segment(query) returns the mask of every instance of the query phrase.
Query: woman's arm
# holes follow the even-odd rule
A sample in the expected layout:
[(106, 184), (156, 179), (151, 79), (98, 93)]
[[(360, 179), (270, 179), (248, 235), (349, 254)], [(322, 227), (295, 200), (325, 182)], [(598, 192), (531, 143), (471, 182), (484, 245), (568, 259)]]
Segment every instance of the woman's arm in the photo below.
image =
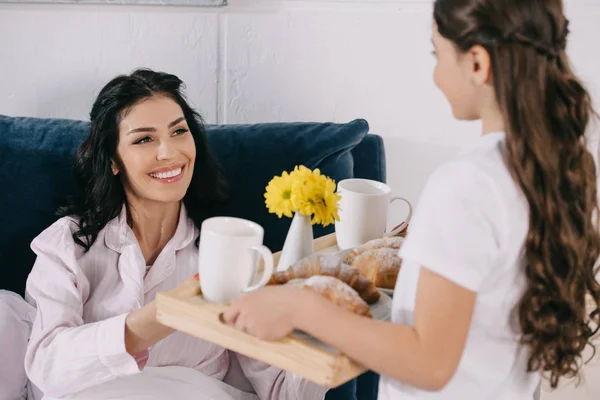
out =
[(453, 375), (461, 358), (470, 324), (476, 298), (476, 294), (422, 267), (417, 292), (413, 327), (368, 319), (343, 310), (314, 293), (283, 287), (269, 287), (248, 295), (234, 303), (225, 315), (225, 319), (240, 329), (265, 339), (274, 340), (289, 334), (293, 329), (300, 329), (343, 352), (360, 364), (383, 375), (426, 390), (438, 390), (444, 387)]
[[(97, 322), (86, 323), (83, 318), (83, 308), (90, 289), (89, 281), (79, 268), (76, 256), (77, 252), (68, 224), (64, 221), (59, 221), (40, 235), (31, 245), (38, 257), (27, 282), (27, 292), (36, 305), (37, 312), (25, 358), (25, 365), (28, 377), (44, 394), (54, 397), (62, 397), (116, 378), (139, 373), (147, 360), (147, 348), (169, 334), (170, 330), (159, 325), (155, 318), (155, 304), (151, 303), (131, 313), (126, 312)], [(186, 281), (175, 290), (177, 294), (199, 289), (198, 280)], [(107, 301), (118, 301), (118, 299), (107, 299)]]
[(84, 298), (79, 288), (88, 285), (85, 277), (72, 270), (53, 254), (38, 253), (38, 258), (28, 279), (27, 288), (30, 297), (36, 304), (37, 312), (25, 358), (25, 366), (29, 379), (47, 396), (62, 397), (119, 377), (137, 374), (143, 367), (145, 358), (143, 353), (134, 358), (125, 349), (125, 322), (127, 314), (121, 314), (93, 323), (85, 323), (83, 319), (83, 310)]
[(127, 352), (133, 356), (142, 352), (174, 332), (171, 328), (166, 327), (160, 324), (156, 319), (156, 302), (152, 301), (141, 308), (128, 314), (125, 320), (125, 347)]
[[(133, 356), (142, 352), (174, 332), (175, 330), (159, 323), (156, 319), (156, 301), (154, 300), (141, 308), (128, 314), (125, 320), (125, 347), (128, 353)], [(200, 293), (198, 273), (191, 278), (178, 285), (175, 289), (171, 290), (171, 294), (181, 297), (191, 297)]]

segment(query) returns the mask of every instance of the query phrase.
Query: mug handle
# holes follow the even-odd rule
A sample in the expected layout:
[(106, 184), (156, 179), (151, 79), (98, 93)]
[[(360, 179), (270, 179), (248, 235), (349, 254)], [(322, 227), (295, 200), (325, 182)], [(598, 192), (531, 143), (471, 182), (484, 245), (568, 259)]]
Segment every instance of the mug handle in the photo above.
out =
[(405, 229), (408, 225), (412, 217), (413, 213), (413, 209), (412, 205), (410, 201), (402, 197), (392, 197), (390, 200), (390, 204), (396, 200), (400, 200), (405, 202), (408, 206), (409, 211), (407, 217), (404, 222), (391, 231), (389, 232), (385, 231), (384, 236), (395, 236), (397, 235)]
[(274, 266), (273, 256), (270, 250), (266, 246), (262, 245), (253, 247), (249, 250), (258, 252), (264, 261), (264, 267), (263, 274), (259, 282), (255, 285), (248, 287), (243, 290), (245, 292), (249, 292), (265, 286), (268, 282), (273, 274)]

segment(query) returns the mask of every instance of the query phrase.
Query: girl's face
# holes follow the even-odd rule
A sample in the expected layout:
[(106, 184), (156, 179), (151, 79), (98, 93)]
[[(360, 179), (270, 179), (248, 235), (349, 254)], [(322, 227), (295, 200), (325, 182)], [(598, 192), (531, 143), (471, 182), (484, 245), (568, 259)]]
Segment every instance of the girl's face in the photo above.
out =
[(433, 25), (432, 40), (437, 61), (434, 73), (434, 81), (436, 85), (444, 94), (451, 106), (454, 117), (459, 120), (476, 120), (481, 118), (482, 95), (481, 84), (486, 83), (488, 77), (482, 77), (483, 67), (478, 59), (482, 55), (480, 51), (487, 53), (482, 47), (477, 46), (465, 53), (460, 52), (454, 43), (442, 36), (438, 31), (437, 26), (434, 21)]
[(185, 195), (192, 179), (196, 150), (194, 141), (180, 106), (169, 97), (156, 95), (137, 103), (124, 114), (119, 125), (119, 142), (117, 148), (117, 160), (113, 160), (113, 171), (120, 174), (129, 203), (134, 199), (141, 201), (146, 200), (162, 202), (179, 202)]

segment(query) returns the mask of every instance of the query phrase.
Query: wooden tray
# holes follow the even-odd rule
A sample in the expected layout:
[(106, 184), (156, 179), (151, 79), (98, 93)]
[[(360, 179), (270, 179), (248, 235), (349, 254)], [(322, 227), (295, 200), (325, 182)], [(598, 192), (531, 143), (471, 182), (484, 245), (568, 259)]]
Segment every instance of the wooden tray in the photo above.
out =
[[(280, 341), (274, 342), (263, 341), (220, 322), (219, 315), (227, 309), (227, 304), (208, 303), (200, 297), (185, 299), (174, 297), (165, 292), (157, 293), (157, 320), (165, 325), (247, 356), (295, 373), (315, 383), (328, 387), (336, 387), (356, 377), (366, 371), (364, 367), (357, 364), (336, 350), (302, 333), (296, 333)], [(315, 253), (336, 247), (335, 233), (315, 240)], [(375, 306), (386, 309), (391, 307), (391, 299), (382, 292), (382, 298)], [(277, 263), (280, 253), (274, 255)]]

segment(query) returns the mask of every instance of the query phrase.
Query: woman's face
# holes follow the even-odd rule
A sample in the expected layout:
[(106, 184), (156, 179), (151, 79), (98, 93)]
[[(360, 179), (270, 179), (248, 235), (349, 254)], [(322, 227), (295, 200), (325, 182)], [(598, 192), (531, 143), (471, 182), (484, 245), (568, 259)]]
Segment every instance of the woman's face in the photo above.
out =
[(196, 154), (195, 144), (181, 108), (175, 101), (168, 97), (160, 95), (156, 95), (139, 102), (124, 113), (119, 124), (119, 142), (117, 148), (117, 159), (113, 161), (113, 172), (120, 175), (128, 201), (178, 202), (183, 199), (191, 182)]

